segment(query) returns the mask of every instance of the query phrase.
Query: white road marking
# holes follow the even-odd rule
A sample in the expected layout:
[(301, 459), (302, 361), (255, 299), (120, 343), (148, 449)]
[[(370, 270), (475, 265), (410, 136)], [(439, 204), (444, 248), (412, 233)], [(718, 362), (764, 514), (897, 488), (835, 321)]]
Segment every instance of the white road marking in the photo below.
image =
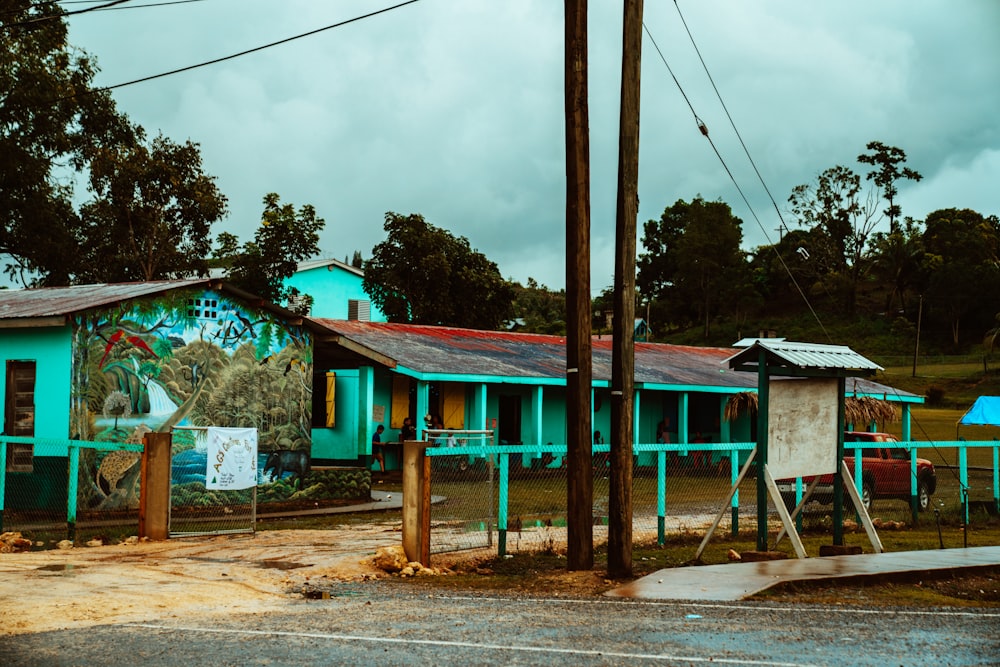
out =
[(615, 599), (549, 598), (519, 598), (460, 596), (447, 596), (439, 595), (435, 598), (458, 601), (481, 600), (495, 600), (510, 604), (515, 603), (618, 605), (650, 606), (759, 611), (797, 613), (814, 612), (826, 615), (835, 614), (886, 615), (948, 617), (1000, 618), (1000, 612), (987, 611), (983, 608), (972, 611), (956, 611), (934, 610), (928, 611), (883, 607), (868, 609), (841, 607), (759, 605), (732, 603), (728, 604), (678, 600), (662, 601)]
[(394, 638), (326, 633), (251, 630), (192, 627), (151, 624), (121, 624), (122, 627), (163, 630), (165, 631), (248, 636), (271, 636), (330, 640), (348, 642), (365, 642), (402, 645), (420, 645), (453, 648), (469, 648), (479, 650), (512, 651), (547, 654), (634, 659), (657, 660), (673, 663), (682, 662), (745, 665), (757, 665), (769, 667), (815, 667), (810, 663), (797, 663), (712, 657), (701, 657), (659, 654), (650, 654), (591, 650), (522, 646), (439, 640)]

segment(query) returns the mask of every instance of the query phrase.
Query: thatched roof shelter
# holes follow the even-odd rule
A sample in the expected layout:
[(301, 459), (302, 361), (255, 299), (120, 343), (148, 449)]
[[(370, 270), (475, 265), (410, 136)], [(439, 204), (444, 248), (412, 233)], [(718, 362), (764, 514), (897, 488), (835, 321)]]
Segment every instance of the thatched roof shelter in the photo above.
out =
[[(870, 397), (846, 397), (845, 402), (845, 418), (847, 423), (863, 428), (872, 423), (881, 424), (895, 423), (899, 419), (895, 406), (887, 401)], [(726, 405), (724, 414), (726, 421), (733, 421), (743, 414), (755, 417), (757, 413), (758, 397), (755, 392), (741, 392), (731, 396)]]

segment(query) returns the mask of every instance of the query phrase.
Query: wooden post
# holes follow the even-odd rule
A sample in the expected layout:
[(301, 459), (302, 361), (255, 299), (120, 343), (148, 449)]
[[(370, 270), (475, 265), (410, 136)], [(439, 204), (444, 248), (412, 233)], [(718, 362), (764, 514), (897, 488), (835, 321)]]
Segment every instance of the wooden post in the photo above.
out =
[(425, 453), (428, 443), (419, 441), (408, 441), (403, 444), (402, 545), (408, 561), (418, 561), (427, 568), (430, 564), (430, 459)]
[(611, 461), (609, 503), (608, 576), (619, 578), (632, 576), (632, 488), (635, 396), (634, 391), (634, 343), (636, 236), (638, 198), (639, 108), (643, 1), (639, 0), (624, 0), (624, 11), (617, 206), (616, 211), (616, 243), (613, 338), (611, 409)]
[(566, 351), (567, 394), (566, 399), (568, 459), (567, 470), (567, 569), (572, 570), (593, 569), (593, 505), (591, 389), (592, 381), (590, 275), (589, 138), (589, 117), (587, 75), (587, 0), (565, 0), (565, 86), (566, 146), (566, 282), (567, 328)]
[(141, 468), (139, 526), (139, 536), (155, 540), (166, 540), (169, 536), (171, 465), (171, 449), (172, 437), (171, 433), (159, 433), (154, 432), (143, 435), (144, 448), (141, 459)]
[(768, 494), (765, 476), (768, 457), (768, 414), (769, 392), (769, 376), (765, 351), (761, 349), (758, 356), (758, 403), (757, 426), (756, 473), (757, 529), (757, 536), (756, 545), (757, 551), (766, 551), (768, 547), (767, 542), (768, 527), (767, 522), (767, 508)]

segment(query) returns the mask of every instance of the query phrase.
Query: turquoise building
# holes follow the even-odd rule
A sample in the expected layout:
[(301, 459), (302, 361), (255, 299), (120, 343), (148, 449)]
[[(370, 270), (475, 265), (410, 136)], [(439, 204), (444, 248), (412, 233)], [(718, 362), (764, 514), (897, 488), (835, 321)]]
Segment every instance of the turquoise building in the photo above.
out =
[(310, 315), (314, 317), (349, 320), (367, 320), (377, 322), (385, 322), (386, 318), (380, 310), (372, 304), (370, 298), (362, 288), (363, 270), (333, 259), (320, 259), (299, 263), (296, 273), (285, 281), (285, 286), (297, 289), (300, 293), (310, 295), (313, 299)]
[[(362, 463), (371, 453), (371, 438), (378, 425), (386, 426), (383, 441), (397, 441), (404, 417), (412, 418), (420, 436), (425, 414), (438, 417), (445, 429), (494, 430), (497, 444), (540, 445), (566, 443), (565, 337), (546, 335), (460, 329), (446, 327), (324, 319), (316, 319), (323, 332), (316, 335), (316, 378), (324, 378), (329, 420), (324, 426), (314, 421), (313, 460), (339, 465)], [(711, 348), (636, 342), (635, 347), (635, 443), (717, 443), (754, 441), (755, 422), (745, 415), (731, 421), (725, 418), (726, 406), (733, 395), (756, 390), (757, 376), (729, 370), (724, 362), (739, 351), (733, 348)], [(610, 414), (611, 338), (593, 338), (592, 421), (596, 436), (611, 432)], [(873, 397), (900, 403), (906, 420), (911, 403), (923, 403), (923, 398), (858, 377), (849, 382), (846, 396)], [(653, 465), (655, 454), (639, 454), (638, 465)], [(521, 464), (528, 468), (539, 454), (524, 454)], [(399, 466), (390, 450), (389, 468)]]
[[(144, 431), (174, 432), (174, 458), (205, 469), (205, 452), (198, 452), (197, 430), (209, 426), (256, 428), (260, 452), (311, 451), (313, 358), (315, 323), (213, 279), (180, 280), (0, 291), (0, 358), (5, 374), (0, 386), (4, 435), (53, 440), (36, 466), (33, 443), (10, 442), (4, 472), (21, 476), (17, 482), (25, 488), (40, 488), (58, 468), (65, 479), (66, 459), (71, 440), (102, 443), (139, 442)], [(107, 508), (137, 499), (115, 487), (126, 469), (135, 469), (139, 455), (109, 457), (92, 450), (81, 477), (86, 504)], [(108, 472), (111, 459), (117, 460), (115, 474)]]

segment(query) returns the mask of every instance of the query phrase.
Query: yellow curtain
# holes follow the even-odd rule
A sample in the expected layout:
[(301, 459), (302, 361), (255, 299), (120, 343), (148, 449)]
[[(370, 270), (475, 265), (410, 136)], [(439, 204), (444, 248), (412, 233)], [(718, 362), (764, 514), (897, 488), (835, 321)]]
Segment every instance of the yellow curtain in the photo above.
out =
[(440, 395), (442, 402), (442, 417), (444, 428), (449, 429), (464, 429), (465, 393), (465, 385), (461, 383), (448, 382), (450, 383), (442, 383)]
[(409, 416), (409, 393), (410, 381), (408, 377), (400, 375), (393, 376), (390, 422), (389, 428), (394, 429), (399, 429), (402, 427), (404, 418)]

